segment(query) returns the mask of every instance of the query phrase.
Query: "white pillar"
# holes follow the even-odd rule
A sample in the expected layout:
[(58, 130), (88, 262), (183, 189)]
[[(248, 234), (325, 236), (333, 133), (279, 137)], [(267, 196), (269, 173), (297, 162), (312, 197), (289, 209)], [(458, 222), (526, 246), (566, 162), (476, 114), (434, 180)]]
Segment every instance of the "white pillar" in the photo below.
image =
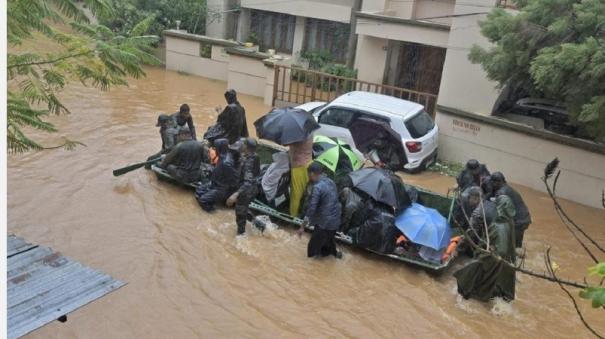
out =
[(292, 54), (295, 58), (299, 58), (303, 48), (305, 29), (306, 17), (296, 16), (296, 22), (293, 40), (293, 45)]
[(239, 15), (239, 19), (238, 23), (237, 28), (236, 40), (242, 42), (247, 42), (250, 33), (251, 17), (251, 10), (247, 8), (241, 8)]

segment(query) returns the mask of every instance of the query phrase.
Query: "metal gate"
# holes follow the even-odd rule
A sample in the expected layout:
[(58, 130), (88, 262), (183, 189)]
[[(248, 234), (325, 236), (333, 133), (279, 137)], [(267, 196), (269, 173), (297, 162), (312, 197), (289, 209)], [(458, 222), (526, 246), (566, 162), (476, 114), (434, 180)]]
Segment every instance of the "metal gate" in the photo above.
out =
[(427, 112), (434, 116), (437, 95), (429, 93), (421, 92), (394, 86), (386, 85), (337, 76), (326, 73), (287, 66), (275, 65), (273, 92), (273, 106), (285, 106), (305, 103), (315, 101), (330, 101), (343, 94), (352, 91), (364, 91), (383, 94), (415, 102), (424, 106)]

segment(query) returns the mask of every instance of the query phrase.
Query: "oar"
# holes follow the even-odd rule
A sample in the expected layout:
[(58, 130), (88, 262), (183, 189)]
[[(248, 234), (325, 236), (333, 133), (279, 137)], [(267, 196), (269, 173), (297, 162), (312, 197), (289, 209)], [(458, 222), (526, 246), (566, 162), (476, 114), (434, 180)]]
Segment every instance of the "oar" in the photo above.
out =
[(161, 160), (161, 157), (158, 157), (158, 158), (143, 162), (131, 165), (118, 169), (114, 170), (113, 173), (114, 176), (119, 176), (147, 165), (151, 165), (155, 163), (160, 160)]

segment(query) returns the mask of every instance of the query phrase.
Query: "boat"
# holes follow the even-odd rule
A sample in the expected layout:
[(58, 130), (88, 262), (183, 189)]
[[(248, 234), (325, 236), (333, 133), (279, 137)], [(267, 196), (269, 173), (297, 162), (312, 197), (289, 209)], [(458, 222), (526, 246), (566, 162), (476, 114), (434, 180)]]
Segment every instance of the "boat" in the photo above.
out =
[[(390, 253), (382, 253), (356, 245), (352, 237), (341, 232), (337, 232), (336, 239), (338, 242), (353, 246), (390, 259), (419, 267), (431, 272), (440, 273), (446, 270), (456, 258), (458, 254), (456, 249), (444, 262), (436, 262), (425, 260), (416, 254), (404, 253), (400, 254)], [(424, 206), (436, 209), (441, 214), (452, 224), (452, 217), (455, 204), (455, 198), (447, 196), (416, 186), (408, 185), (415, 188), (418, 192), (420, 200)], [(303, 220), (268, 205), (259, 199), (255, 199), (249, 206), (251, 211), (254, 216), (263, 215), (269, 216), (274, 222), (299, 227), (303, 224)], [(284, 147), (261, 141), (256, 149), (262, 164), (267, 165), (271, 163), (272, 159), (272, 154), (279, 151), (285, 151)], [(151, 169), (160, 180), (164, 180), (190, 189), (196, 189), (201, 183), (184, 183), (180, 182), (174, 178), (165, 170), (152, 164)], [(462, 230), (456, 227), (452, 227), (452, 237), (464, 234)], [(311, 232), (313, 229), (313, 225), (306, 225), (305, 230)]]
[(156, 165), (152, 165), (150, 169), (150, 170), (154, 172), (159, 180), (167, 181), (168, 182), (191, 189), (195, 190), (201, 183), (202, 182), (188, 183), (184, 183), (176, 179), (172, 176), (164, 169)]

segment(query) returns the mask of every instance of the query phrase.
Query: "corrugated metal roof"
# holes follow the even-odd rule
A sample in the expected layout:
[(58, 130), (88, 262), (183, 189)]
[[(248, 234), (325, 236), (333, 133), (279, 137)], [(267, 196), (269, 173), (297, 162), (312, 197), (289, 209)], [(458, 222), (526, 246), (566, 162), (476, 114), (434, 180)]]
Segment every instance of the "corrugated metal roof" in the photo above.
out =
[(111, 292), (126, 284), (118, 281), (103, 273), (82, 265), (46, 247), (29, 244), (23, 239), (10, 234), (7, 238), (7, 264), (8, 338), (16, 338), (24, 335), (75, 310), (84, 305)]

